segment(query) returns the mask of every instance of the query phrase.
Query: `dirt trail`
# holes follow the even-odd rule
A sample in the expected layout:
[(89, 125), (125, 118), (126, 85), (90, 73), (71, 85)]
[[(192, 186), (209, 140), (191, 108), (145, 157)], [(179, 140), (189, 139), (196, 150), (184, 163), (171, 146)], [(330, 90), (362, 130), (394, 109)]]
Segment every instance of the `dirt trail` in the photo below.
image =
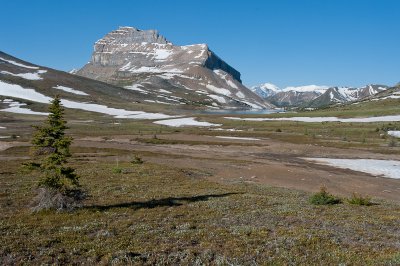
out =
[(25, 146), (29, 146), (30, 144), (26, 142), (16, 141), (0, 141), (0, 151), (3, 151), (8, 149), (12, 147)]
[[(191, 169), (197, 169), (209, 173), (205, 177), (218, 182), (237, 183), (241, 182), (258, 183), (307, 191), (317, 191), (324, 184), (332, 193), (347, 196), (354, 192), (395, 201), (400, 201), (400, 179), (377, 178), (365, 173), (316, 164), (301, 159), (300, 157), (362, 158), (381, 159), (398, 159), (393, 155), (377, 154), (362, 150), (330, 148), (311, 145), (293, 144), (267, 139), (255, 142), (240, 140), (225, 140), (233, 145), (226, 146), (214, 145), (205, 145), (166, 144), (158, 145), (141, 143), (121, 137), (107, 141), (100, 138), (87, 138), (74, 141), (74, 145), (82, 147), (94, 147), (149, 152), (145, 159), (152, 162), (176, 166)], [(216, 139), (211, 136), (198, 136), (177, 134), (168, 137), (172, 139), (204, 141), (213, 142), (211, 141), (221, 142), (221, 139)], [(235, 144), (245, 143), (249, 146), (240, 146)]]

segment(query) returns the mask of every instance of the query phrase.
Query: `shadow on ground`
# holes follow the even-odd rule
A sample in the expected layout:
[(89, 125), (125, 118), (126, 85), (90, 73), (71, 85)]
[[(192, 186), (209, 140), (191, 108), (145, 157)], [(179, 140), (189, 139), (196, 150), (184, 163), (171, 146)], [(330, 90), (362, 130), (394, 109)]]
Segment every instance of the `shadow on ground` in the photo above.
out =
[(201, 201), (206, 201), (212, 198), (217, 198), (226, 197), (231, 195), (240, 194), (238, 193), (225, 193), (221, 194), (213, 194), (193, 196), (183, 197), (171, 197), (160, 199), (153, 199), (148, 201), (136, 202), (127, 202), (115, 204), (105, 205), (93, 205), (83, 207), (86, 209), (90, 209), (100, 211), (105, 211), (116, 208), (131, 208), (135, 210), (145, 208), (149, 209), (159, 207), (167, 207), (180, 206), (186, 203), (196, 202)]

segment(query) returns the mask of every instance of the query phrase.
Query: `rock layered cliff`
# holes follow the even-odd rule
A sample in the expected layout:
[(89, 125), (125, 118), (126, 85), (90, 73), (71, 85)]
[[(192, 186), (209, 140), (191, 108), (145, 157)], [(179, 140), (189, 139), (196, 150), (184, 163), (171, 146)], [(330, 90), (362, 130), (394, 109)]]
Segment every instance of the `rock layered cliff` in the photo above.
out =
[(166, 104), (193, 105), (206, 108), (223, 108), (230, 107), (253, 108), (262, 108), (271, 107), (262, 98), (248, 90), (241, 82), (240, 73), (212, 52), (206, 44), (200, 44), (181, 46), (174, 45), (154, 30), (141, 30), (131, 27), (120, 27), (119, 29), (111, 32), (95, 43), (91, 61), (76, 73), (79, 75), (131, 89), (135, 89), (148, 96), (160, 96)]

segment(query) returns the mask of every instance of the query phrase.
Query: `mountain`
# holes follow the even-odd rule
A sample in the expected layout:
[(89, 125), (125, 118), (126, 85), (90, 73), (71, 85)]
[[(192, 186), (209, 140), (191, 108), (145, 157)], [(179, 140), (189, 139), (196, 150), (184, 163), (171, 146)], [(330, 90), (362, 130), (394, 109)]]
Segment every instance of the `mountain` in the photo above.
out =
[(269, 97), (270, 96), (274, 95), (280, 91), (279, 87), (276, 86), (276, 85), (269, 83), (265, 83), (263, 84), (259, 84), (261, 85), (251, 87), (250, 90), (252, 91), (261, 97), (265, 99)]
[(332, 104), (345, 103), (360, 100), (369, 97), (387, 89), (389, 86), (381, 85), (368, 85), (360, 88), (342, 87), (333, 87), (312, 85), (296, 87), (288, 87), (281, 89), (274, 85), (269, 83), (265, 83), (266, 85), (255, 86), (250, 89), (261, 97), (279, 107), (312, 107), (314, 108), (327, 106)]
[(371, 96), (363, 98), (363, 99), (354, 103), (354, 104), (358, 104), (368, 102), (378, 102), (383, 103), (391, 101), (396, 101), (398, 104), (400, 100), (400, 84), (397, 84), (393, 87), (387, 88), (386, 90), (382, 90), (379, 92)]
[(166, 104), (180, 104), (205, 108), (267, 108), (272, 106), (257, 95), (248, 90), (241, 82), (240, 73), (212, 52), (206, 44), (199, 44), (179, 46), (173, 44), (155, 30), (141, 30), (131, 27), (122, 27), (109, 33), (95, 43), (93, 52), (90, 62), (76, 72), (77, 75), (101, 81), (131, 90), (135, 90), (150, 98), (157, 98), (157, 101)]
[[(122, 118), (153, 119), (172, 117), (154, 110), (160, 110), (159, 104), (153, 104), (146, 102), (146, 96), (136, 91), (124, 89), (113, 85), (45, 67), (36, 65), (19, 59), (2, 52), (0, 52), (0, 111), (12, 113), (27, 114), (45, 115), (47, 110), (47, 105), (51, 99), (57, 94), (61, 97), (63, 105), (72, 112), (79, 111), (80, 113), (79, 117), (85, 117), (84, 114), (90, 116), (94, 114)], [(91, 113), (81, 112), (86, 111)]]
[[(344, 111), (345, 112), (351, 112), (364, 113), (371, 116), (382, 115), (398, 115), (400, 112), (400, 85), (395, 85), (395, 86), (388, 88), (368, 97), (366, 97), (360, 100), (349, 102), (342, 104), (338, 104), (330, 106), (336, 112)], [(391, 127), (396, 128), (396, 125), (392, 125)]]
[(264, 99), (279, 107), (289, 107), (300, 106), (311, 101), (324, 93), (328, 88), (327, 86), (321, 86), (313, 85), (294, 87), (288, 87), (281, 89), (275, 85), (269, 83), (265, 83), (258, 86), (253, 87), (250, 89)]
[(330, 105), (334, 104), (351, 102), (358, 101), (377, 94), (378, 93), (386, 90), (389, 86), (381, 85), (368, 85), (360, 88), (338, 87), (331, 87), (324, 93), (307, 104), (309, 108), (310, 107), (321, 107)]

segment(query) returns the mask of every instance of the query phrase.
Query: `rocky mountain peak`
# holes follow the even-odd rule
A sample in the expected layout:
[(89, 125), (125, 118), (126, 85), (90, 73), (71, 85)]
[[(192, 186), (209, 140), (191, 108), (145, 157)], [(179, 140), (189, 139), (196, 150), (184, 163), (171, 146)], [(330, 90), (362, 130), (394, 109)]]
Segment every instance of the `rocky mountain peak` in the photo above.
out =
[(240, 72), (235, 69), (210, 50), (207, 44), (196, 44), (180, 46), (173, 44), (155, 30), (141, 30), (131, 27), (121, 27), (105, 35), (105, 36), (95, 43), (94, 51), (90, 62), (80, 69), (77, 74), (86, 77), (103, 81), (111, 84), (130, 88), (135, 87), (137, 91), (149, 96), (154, 93), (159, 93), (160, 89), (169, 96), (159, 95), (165, 99), (170, 99), (173, 104), (188, 104), (202, 106), (209, 108), (231, 107), (248, 108), (264, 108), (270, 106), (262, 99), (247, 89), (241, 82)]
[(111, 45), (122, 45), (120, 46), (129, 45), (135, 43), (140, 43), (144, 42), (148, 43), (171, 44), (165, 37), (159, 34), (157, 30), (142, 30), (132, 27), (123, 26), (105, 35), (102, 39), (98, 40), (95, 44), (95, 50), (104, 46)]

